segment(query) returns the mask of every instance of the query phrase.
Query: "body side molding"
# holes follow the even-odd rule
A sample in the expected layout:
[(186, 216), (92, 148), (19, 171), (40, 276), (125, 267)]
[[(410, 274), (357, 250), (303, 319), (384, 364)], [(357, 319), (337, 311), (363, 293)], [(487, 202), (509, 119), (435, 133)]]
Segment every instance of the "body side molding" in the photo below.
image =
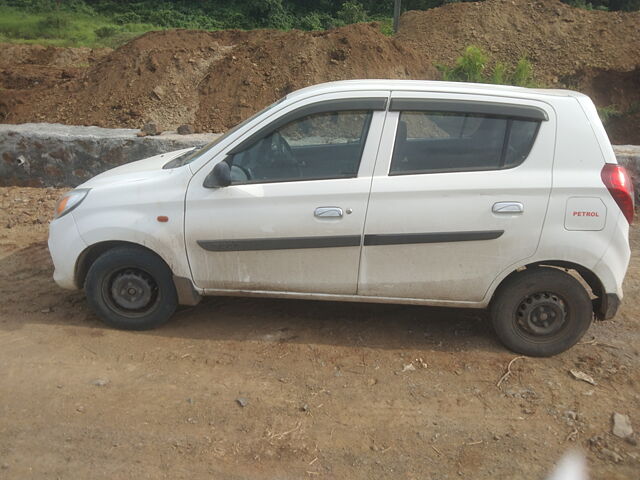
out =
[[(207, 251), (218, 252), (274, 250), (320, 248), (354, 247), (359, 246), (361, 239), (359, 235), (348, 235), (344, 236), (327, 236), (241, 239), (221, 240), (197, 240), (198, 245)], [(364, 238), (364, 246), (402, 245), (407, 244), (440, 243), (489, 240), (496, 239), (503, 235), (504, 230), (494, 230), (490, 231), (443, 232), (427, 233), (391, 234), (367, 234)]]
[(349, 235), (347, 236), (325, 236), (303, 237), (295, 237), (251, 239), (217, 240), (198, 240), (197, 242), (204, 250), (222, 252), (235, 251), (268, 250), (302, 249), (317, 248), (352, 247), (359, 246), (361, 239), (359, 235)]
[(503, 235), (504, 230), (493, 230), (491, 231), (473, 231), (451, 232), (418, 233), (398, 234), (369, 234), (365, 235), (364, 246), (402, 245), (407, 244), (440, 243), (488, 240), (497, 239)]

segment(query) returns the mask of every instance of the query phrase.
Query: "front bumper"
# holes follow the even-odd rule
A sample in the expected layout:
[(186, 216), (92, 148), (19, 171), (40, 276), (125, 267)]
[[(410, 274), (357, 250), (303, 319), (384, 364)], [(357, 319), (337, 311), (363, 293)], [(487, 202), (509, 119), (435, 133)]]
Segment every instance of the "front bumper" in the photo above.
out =
[(67, 289), (78, 289), (79, 287), (75, 282), (75, 269), (78, 257), (85, 250), (87, 246), (81, 237), (72, 213), (69, 213), (59, 218), (54, 220), (50, 223), (49, 232), (48, 245), (50, 253), (54, 266), (54, 281), (61, 287)]

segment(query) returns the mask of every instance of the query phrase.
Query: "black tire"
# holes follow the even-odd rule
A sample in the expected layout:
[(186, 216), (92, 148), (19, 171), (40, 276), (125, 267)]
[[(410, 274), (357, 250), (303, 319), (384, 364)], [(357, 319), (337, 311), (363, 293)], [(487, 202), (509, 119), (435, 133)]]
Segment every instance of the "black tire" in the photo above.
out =
[(592, 303), (586, 290), (573, 276), (554, 268), (532, 268), (513, 275), (496, 293), (491, 305), (491, 316), (494, 330), (504, 345), (512, 351), (529, 356), (542, 357), (552, 356), (565, 351), (577, 343), (589, 328), (593, 318)]
[(89, 269), (85, 283), (85, 290), (90, 308), (108, 325), (119, 329), (134, 330), (145, 330), (154, 328), (166, 322), (175, 311), (178, 302), (171, 271), (162, 259), (152, 252), (142, 248), (131, 246), (123, 246), (108, 250), (96, 259)]

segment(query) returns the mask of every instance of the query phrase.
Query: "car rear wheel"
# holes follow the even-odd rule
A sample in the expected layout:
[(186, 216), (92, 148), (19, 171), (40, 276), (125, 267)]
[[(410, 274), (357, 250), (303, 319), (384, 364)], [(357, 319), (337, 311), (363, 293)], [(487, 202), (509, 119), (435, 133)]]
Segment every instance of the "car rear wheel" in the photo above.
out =
[(144, 330), (156, 327), (166, 322), (174, 312), (177, 306), (177, 296), (170, 269), (158, 256), (147, 250), (136, 247), (117, 247), (102, 254), (90, 267), (85, 282), (85, 290), (90, 307), (105, 323), (115, 328), (131, 330)]
[(554, 268), (532, 268), (516, 274), (498, 290), (491, 304), (491, 316), (494, 329), (502, 342), (512, 351), (529, 356), (544, 357), (561, 353), (576, 344), (588, 329), (593, 319), (592, 303), (584, 287), (573, 276)]

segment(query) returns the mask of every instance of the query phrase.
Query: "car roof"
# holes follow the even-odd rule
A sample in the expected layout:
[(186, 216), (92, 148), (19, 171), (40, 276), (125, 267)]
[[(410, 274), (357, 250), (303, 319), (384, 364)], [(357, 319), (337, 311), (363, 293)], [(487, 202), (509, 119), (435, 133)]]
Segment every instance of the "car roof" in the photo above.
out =
[(431, 92), (475, 94), (486, 95), (490, 94), (524, 98), (557, 97), (585, 97), (581, 93), (569, 90), (532, 88), (489, 84), (435, 81), (429, 80), (403, 80), (381, 79), (356, 79), (318, 84), (298, 90), (287, 95), (287, 99), (292, 99), (330, 93), (346, 92), (356, 90), (385, 90), (415, 92)]

